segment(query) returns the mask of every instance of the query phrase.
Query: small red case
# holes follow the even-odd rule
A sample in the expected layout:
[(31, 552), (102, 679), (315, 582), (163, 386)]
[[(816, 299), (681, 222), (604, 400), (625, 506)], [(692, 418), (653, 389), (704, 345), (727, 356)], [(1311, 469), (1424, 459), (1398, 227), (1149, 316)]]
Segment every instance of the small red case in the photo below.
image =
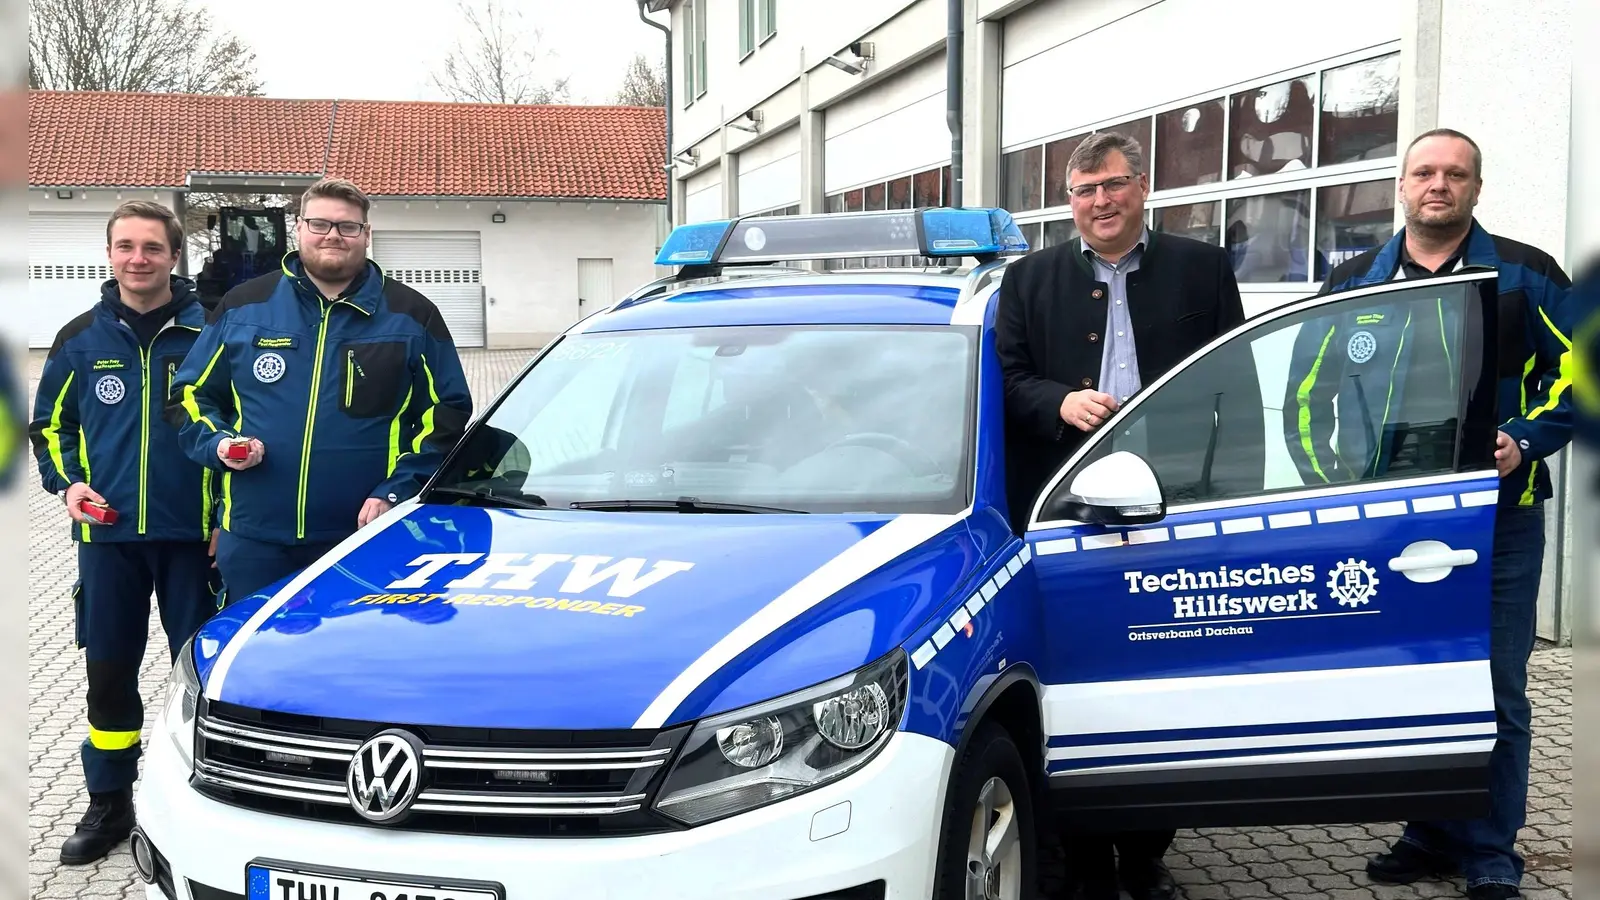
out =
[(226, 457), (231, 460), (244, 460), (248, 458), (249, 452), (249, 447), (248, 440), (229, 441), (226, 453)]
[(80, 507), (85, 517), (99, 523), (108, 525), (113, 524), (117, 521), (118, 515), (117, 511), (108, 505), (85, 501)]

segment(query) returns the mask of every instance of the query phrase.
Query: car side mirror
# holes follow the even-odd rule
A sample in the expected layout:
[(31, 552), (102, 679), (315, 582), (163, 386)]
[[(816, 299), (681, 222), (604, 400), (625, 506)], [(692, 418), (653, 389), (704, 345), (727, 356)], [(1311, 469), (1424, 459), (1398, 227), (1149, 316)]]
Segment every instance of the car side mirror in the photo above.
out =
[(1145, 459), (1129, 451), (1117, 451), (1091, 463), (1074, 478), (1068, 492), (1061, 496), (1061, 512), (1064, 517), (1092, 524), (1111, 526), (1146, 524), (1161, 520), (1165, 515), (1165, 504), (1160, 483), (1153, 469)]

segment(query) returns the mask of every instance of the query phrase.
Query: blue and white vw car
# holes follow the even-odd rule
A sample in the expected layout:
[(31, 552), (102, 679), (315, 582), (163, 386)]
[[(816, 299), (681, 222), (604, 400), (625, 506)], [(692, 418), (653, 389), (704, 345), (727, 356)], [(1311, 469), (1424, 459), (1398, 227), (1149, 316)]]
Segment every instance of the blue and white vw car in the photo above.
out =
[[(1478, 812), (1495, 726), (1488, 669), (1489, 567), (1496, 502), (1494, 273), (1471, 273), (1298, 301), (1246, 322), (1147, 387), (1061, 467), (1029, 511), (1005, 508), (1003, 386), (992, 334), (999, 283), (1025, 242), (1003, 210), (949, 209), (747, 219), (679, 227), (657, 261), (681, 269), (572, 327), (542, 351), (485, 410), (427, 488), (290, 580), (228, 606), (181, 653), (143, 775), (134, 848), (151, 900), (541, 900), (545, 898), (819, 900), (1031, 896), (1037, 829), (1047, 816), (1112, 828), (1375, 820)], [(1450, 349), (1412, 367), (1403, 394), (1384, 397), (1374, 459), (1307, 473), (1295, 453), (1338, 454), (1322, 427), (1369, 428), (1382, 390), (1342, 388), (1324, 407), (1294, 351), (1301, 330), (1398, 315), (1447, 327)], [(1364, 329), (1315, 356), (1322, 375), (1393, 353), (1402, 331)], [(921, 270), (863, 269), (858, 259), (907, 259)], [(826, 271), (785, 267), (796, 260), (844, 260)]]

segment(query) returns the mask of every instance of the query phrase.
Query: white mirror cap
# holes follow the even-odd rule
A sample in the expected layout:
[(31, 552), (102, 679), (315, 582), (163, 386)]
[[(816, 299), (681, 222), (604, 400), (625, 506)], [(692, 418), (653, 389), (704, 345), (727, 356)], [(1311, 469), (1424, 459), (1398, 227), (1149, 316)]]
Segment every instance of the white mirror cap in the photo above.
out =
[(1161, 492), (1154, 473), (1148, 463), (1136, 454), (1119, 450), (1087, 466), (1073, 481), (1070, 491), (1088, 505), (1098, 507), (1138, 507), (1155, 506), (1161, 504)]

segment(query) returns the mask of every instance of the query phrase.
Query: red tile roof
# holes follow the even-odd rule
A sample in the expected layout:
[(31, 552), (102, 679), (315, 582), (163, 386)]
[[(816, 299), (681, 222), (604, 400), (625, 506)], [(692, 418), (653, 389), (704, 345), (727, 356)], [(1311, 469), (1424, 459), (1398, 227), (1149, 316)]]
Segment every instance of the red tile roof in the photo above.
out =
[(660, 200), (665, 198), (664, 158), (665, 120), (662, 108), (579, 106), (526, 106), (417, 102), (301, 100), (168, 94), (33, 91), (29, 92), (28, 181), (35, 186), (182, 188), (190, 172), (327, 175), (348, 178), (373, 196), (459, 196)]

